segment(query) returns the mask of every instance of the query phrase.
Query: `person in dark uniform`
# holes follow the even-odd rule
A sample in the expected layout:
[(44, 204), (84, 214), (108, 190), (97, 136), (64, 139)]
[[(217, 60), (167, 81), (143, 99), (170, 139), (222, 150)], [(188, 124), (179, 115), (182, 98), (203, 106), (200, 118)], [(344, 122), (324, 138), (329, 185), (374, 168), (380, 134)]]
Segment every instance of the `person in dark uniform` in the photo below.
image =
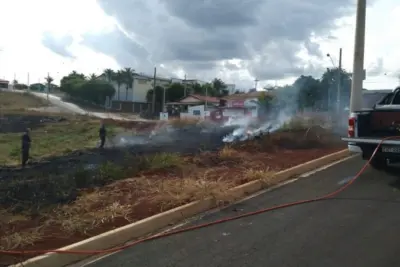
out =
[(104, 148), (106, 137), (106, 130), (104, 122), (102, 122), (99, 130), (100, 144), (99, 148)]
[(22, 141), (21, 146), (21, 151), (22, 167), (25, 167), (27, 162), (29, 158), (29, 153), (31, 144), (30, 131), (31, 130), (27, 129), (26, 130), (22, 136), (21, 141)]

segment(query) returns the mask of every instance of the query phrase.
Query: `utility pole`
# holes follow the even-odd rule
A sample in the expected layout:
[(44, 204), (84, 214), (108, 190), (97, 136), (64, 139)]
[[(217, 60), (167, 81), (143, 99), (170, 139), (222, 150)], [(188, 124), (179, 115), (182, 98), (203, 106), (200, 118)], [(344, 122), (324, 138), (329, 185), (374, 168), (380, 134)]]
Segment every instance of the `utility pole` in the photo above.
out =
[(187, 82), (186, 81), (187, 77), (185, 73), (184, 80), (184, 97), (188, 96), (187, 95)]
[(255, 84), (255, 90), (257, 90), (258, 81), (259, 81), (257, 78), (254, 80)]
[(16, 74), (14, 71), (13, 87), (13, 90), (15, 90)]
[(163, 102), (162, 109), (163, 107), (162, 112), (166, 112), (166, 89), (164, 85), (163, 88)]
[(205, 103), (205, 109), (203, 110), (207, 111), (208, 109), (207, 110), (208, 104), (208, 86), (205, 86), (206, 90), (205, 92), (206, 96)]
[(341, 109), (340, 98), (341, 100), (341, 81), (342, 61), (342, 48), (340, 48), (339, 53), (339, 61), (337, 79), (338, 79), (337, 84), (337, 112), (340, 113)]
[(28, 71), (27, 77), (27, 81), (28, 91), (30, 91), (30, 76)]
[(362, 91), (364, 76), (364, 60), (365, 38), (366, 10), (366, 0), (358, 0), (357, 3), (356, 21), (355, 36), (354, 52), (352, 82), (350, 101), (350, 112), (353, 112), (362, 108)]
[(49, 101), (49, 93), (50, 87), (49, 78), (50, 76), (48, 72), (47, 79), (48, 77), (47, 84), (47, 101)]
[(156, 93), (156, 73), (157, 71), (155, 66), (154, 71), (153, 84), (153, 88), (152, 103), (152, 112), (153, 114), (155, 113), (155, 109)]

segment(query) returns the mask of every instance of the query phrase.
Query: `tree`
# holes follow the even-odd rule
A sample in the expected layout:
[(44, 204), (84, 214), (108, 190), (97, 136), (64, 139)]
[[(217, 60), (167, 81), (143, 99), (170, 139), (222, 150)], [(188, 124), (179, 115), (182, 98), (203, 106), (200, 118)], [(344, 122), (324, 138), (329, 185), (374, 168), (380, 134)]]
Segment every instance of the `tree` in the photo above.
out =
[(54, 80), (51, 76), (47, 75), (49, 76), (45, 77), (46, 85), (47, 83), (47, 92), (50, 92), (51, 86), (51, 85)]
[(111, 98), (115, 93), (115, 90), (113, 86), (108, 82), (100, 80), (90, 80), (84, 83), (83, 83), (79, 89), (79, 92), (80, 98), (85, 100), (99, 104), (104, 105), (107, 98), (107, 97)]
[(205, 90), (204, 90), (205, 88), (198, 83), (196, 83), (190, 86), (190, 91), (191, 91), (195, 94), (205, 95)]
[(120, 70), (118, 70), (115, 74), (115, 75), (114, 79), (117, 84), (117, 92), (118, 100), (120, 100), (120, 88), (124, 81), (124, 75), (122, 71)]
[[(134, 80), (135, 70), (134, 70), (130, 68), (124, 68), (123, 72), (122, 70), (124, 83), (126, 86), (126, 100), (128, 100), (128, 90), (131, 89), (132, 89), (133, 82)], [(132, 93), (133, 95), (133, 92)]]
[[(165, 98), (166, 103), (169, 102), (176, 102), (183, 98), (185, 89), (184, 85), (183, 85), (179, 83), (172, 83), (166, 90), (165, 94), (166, 96), (166, 100)], [(162, 106), (161, 105), (163, 101), (164, 92), (164, 88), (160, 86), (156, 86), (156, 90), (155, 101), (156, 105)], [(153, 89), (152, 89), (147, 92), (146, 98), (148, 102), (152, 102), (153, 93)]]
[(260, 108), (266, 113), (270, 113), (276, 103), (276, 96), (270, 93), (266, 92), (261, 92), (260, 96), (258, 97), (258, 101), (257, 101)]
[(202, 95), (212, 96), (214, 97), (218, 95), (217, 91), (215, 89), (211, 83), (206, 83), (202, 85), (201, 84), (202, 90)]
[(185, 95), (185, 86), (179, 83), (172, 83), (167, 89), (166, 93), (166, 97), (168, 102), (176, 102), (183, 98)]
[(76, 73), (78, 72), (74, 71), (61, 79), (60, 84), (60, 90), (70, 96), (74, 98), (91, 102), (102, 105), (104, 105), (107, 97), (111, 97), (115, 94), (115, 90), (113, 86), (109, 82), (97, 79), (91, 80), (86, 79), (84, 74)]
[(318, 108), (319, 109), (323, 106), (321, 101), (323, 97), (322, 93), (322, 89), (320, 81), (316, 79), (311, 76), (305, 76), (301, 75), (294, 83), (293, 86), (298, 92), (298, 107), (300, 110), (307, 109), (314, 109)]
[[(320, 80), (321, 81), (321, 85), (323, 89), (324, 107), (327, 108), (332, 108), (334, 107), (333, 103), (336, 103), (337, 99), (338, 87), (338, 68), (331, 69), (327, 69), (323, 74)], [(341, 81), (340, 102), (342, 107), (349, 105), (350, 94), (351, 88), (351, 74), (342, 68), (340, 74)]]
[(103, 73), (106, 78), (106, 80), (110, 83), (114, 80), (116, 73), (111, 69), (105, 69), (103, 72)]
[[(164, 88), (160, 86), (156, 86), (155, 88), (155, 106), (161, 107), (161, 106), (163, 102), (164, 92)], [(151, 89), (147, 92), (146, 97), (147, 102), (152, 102), (153, 100), (153, 96), (154, 90), (152, 89)], [(166, 98), (166, 102), (168, 102), (167, 100)]]
[(221, 79), (216, 78), (211, 82), (213, 89), (214, 87), (213, 93), (214, 95), (212, 96), (216, 96), (220, 97), (225, 96), (229, 94), (229, 92), (226, 85)]
[(91, 75), (90, 73), (89, 80), (96, 80), (97, 79), (97, 75), (93, 73)]

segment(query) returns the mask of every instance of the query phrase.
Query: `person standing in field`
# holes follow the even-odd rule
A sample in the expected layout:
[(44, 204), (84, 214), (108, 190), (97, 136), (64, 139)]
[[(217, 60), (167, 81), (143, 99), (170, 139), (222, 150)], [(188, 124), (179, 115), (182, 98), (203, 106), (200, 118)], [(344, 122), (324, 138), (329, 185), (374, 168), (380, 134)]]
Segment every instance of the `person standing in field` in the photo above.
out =
[(27, 162), (29, 159), (30, 146), (31, 146), (30, 130), (28, 129), (26, 129), (21, 139), (21, 162), (22, 167), (25, 167)]
[(102, 120), (101, 125), (99, 131), (100, 142), (100, 146), (99, 146), (100, 148), (104, 148), (106, 138), (106, 134), (107, 134), (104, 122)]

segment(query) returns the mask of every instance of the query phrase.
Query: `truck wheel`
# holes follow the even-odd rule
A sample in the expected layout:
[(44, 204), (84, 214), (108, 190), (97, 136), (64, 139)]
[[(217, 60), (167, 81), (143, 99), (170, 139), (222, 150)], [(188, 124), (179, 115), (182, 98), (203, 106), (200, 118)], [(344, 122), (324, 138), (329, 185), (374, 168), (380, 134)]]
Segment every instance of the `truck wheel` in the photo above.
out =
[(373, 168), (377, 170), (383, 170), (388, 166), (386, 158), (379, 157), (375, 156), (370, 162), (370, 166)]

